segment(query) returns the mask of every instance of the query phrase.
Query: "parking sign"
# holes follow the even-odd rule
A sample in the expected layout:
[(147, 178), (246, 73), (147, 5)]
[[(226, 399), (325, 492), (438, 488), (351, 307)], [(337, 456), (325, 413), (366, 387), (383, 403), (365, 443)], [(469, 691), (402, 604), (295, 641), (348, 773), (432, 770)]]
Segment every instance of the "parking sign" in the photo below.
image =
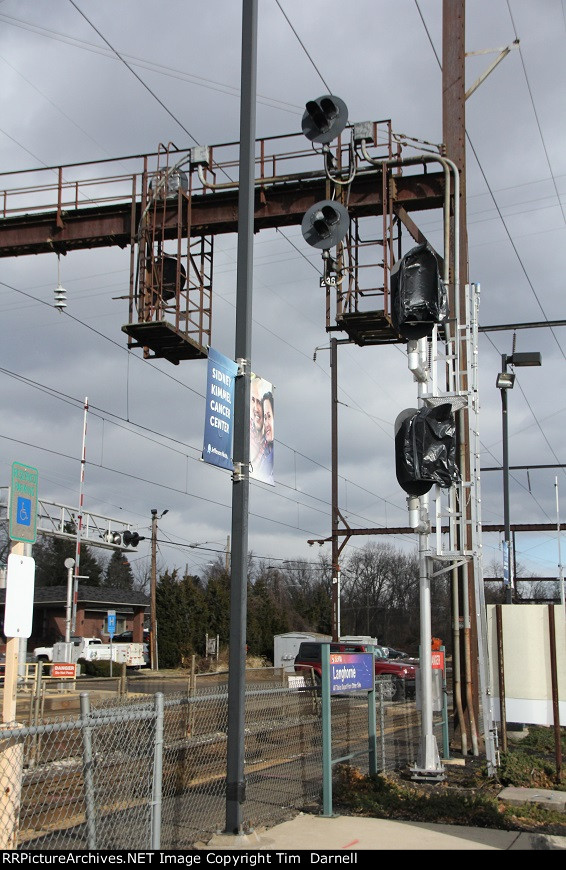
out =
[(37, 510), (38, 470), (29, 466), (18, 462), (13, 462), (9, 506), (9, 536), (11, 540), (28, 543), (35, 543), (37, 535)]
[(112, 639), (116, 630), (116, 612), (113, 610), (107, 612), (107, 627), (108, 633)]

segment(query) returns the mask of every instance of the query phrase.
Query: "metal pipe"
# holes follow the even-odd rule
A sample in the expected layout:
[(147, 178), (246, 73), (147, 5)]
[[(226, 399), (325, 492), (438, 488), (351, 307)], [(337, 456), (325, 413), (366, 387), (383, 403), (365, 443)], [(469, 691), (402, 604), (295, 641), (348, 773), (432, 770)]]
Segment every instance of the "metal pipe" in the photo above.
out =
[(250, 434), (249, 418), (250, 396), (253, 269), (255, 123), (257, 58), (257, 0), (243, 0), (241, 70), (240, 153), (238, 213), (237, 287), (235, 357), (242, 372), (236, 379), (234, 410), (234, 443), (235, 471), (233, 477), (232, 502), (230, 620), (229, 654), (227, 762), (226, 789), (226, 833), (240, 834), (242, 829), (242, 805), (245, 801), (244, 756), (245, 732), (245, 680), (248, 534)]
[(459, 608), (458, 583), (458, 572), (456, 568), (452, 568), (452, 601), (453, 623), (453, 702), (456, 708), (457, 716), (461, 734), (461, 752), (465, 757), (468, 748), (467, 731), (463, 709), (461, 689), (461, 668), (460, 645)]
[(471, 662), (471, 626), (469, 602), (468, 562), (464, 562), (462, 566), (462, 590), (464, 625), (464, 644), (466, 691), (467, 708), (470, 725), (470, 734), (473, 754), (475, 756), (479, 755), (479, 750), (476, 724), (473, 700)]
[(157, 850), (161, 848), (162, 786), (163, 758), (164, 730), (164, 693), (157, 692), (154, 699), (155, 713), (154, 763), (153, 770), (152, 805), (151, 830), (151, 850)]
[(506, 714), (505, 680), (504, 667), (504, 652), (503, 637), (502, 608), (500, 604), (495, 607), (496, 613), (497, 646), (498, 650), (498, 670), (499, 682), (500, 716), (501, 745), (503, 753), (507, 753), (507, 737)]
[[(508, 436), (508, 404), (507, 389), (501, 388), (502, 431), (503, 451), (503, 494), (504, 516), (504, 578), (505, 604), (513, 604), (513, 592), (510, 524), (509, 489), (509, 459)], [(502, 371), (507, 372), (507, 355), (502, 353)]]
[(562, 774), (562, 759), (561, 736), (558, 682), (555, 619), (554, 604), (548, 604), (549, 628), (549, 637), (551, 676), (552, 698), (553, 724), (555, 743), (556, 777), (557, 784), (561, 782)]
[(339, 615), (340, 601), (340, 567), (338, 563), (338, 466), (338, 409), (337, 386), (338, 382), (337, 367), (337, 339), (333, 337), (330, 341), (331, 389), (331, 460), (332, 472), (331, 476), (332, 526), (332, 552), (331, 556), (332, 564), (332, 641), (338, 641), (340, 636), (340, 619)]

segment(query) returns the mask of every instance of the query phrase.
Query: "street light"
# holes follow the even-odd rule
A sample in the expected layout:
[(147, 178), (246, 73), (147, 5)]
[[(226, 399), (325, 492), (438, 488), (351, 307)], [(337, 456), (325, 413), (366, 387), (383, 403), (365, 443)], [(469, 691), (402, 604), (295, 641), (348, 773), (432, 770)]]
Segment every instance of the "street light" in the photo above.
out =
[(509, 604), (513, 603), (513, 584), (510, 535), (509, 496), (509, 470), (507, 392), (514, 387), (515, 373), (506, 371), (509, 364), (514, 367), (527, 366), (540, 366), (542, 361), (540, 352), (522, 352), (524, 353), (502, 354), (502, 370), (498, 375), (496, 381), (496, 387), (500, 390), (502, 407), (503, 464), (504, 525), (504, 551), (503, 555), (505, 602)]

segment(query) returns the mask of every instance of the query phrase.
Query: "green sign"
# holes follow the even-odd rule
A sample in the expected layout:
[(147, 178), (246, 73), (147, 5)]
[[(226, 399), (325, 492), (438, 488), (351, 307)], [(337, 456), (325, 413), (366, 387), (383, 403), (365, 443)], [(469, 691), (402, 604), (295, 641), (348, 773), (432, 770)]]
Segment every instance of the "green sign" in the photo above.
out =
[(9, 506), (9, 536), (11, 540), (28, 543), (35, 543), (37, 535), (37, 507), (38, 473), (37, 469), (15, 461), (12, 465), (12, 473)]

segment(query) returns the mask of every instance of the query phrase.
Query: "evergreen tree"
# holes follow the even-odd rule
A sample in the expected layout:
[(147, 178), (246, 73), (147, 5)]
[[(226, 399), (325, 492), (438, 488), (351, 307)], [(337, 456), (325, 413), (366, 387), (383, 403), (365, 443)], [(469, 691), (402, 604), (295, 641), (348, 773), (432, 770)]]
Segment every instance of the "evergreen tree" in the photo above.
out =
[[(68, 572), (64, 565), (66, 558), (76, 558), (76, 542), (71, 538), (61, 538), (41, 535), (33, 546), (33, 557), (35, 561), (35, 585), (40, 586), (67, 586)], [(82, 585), (97, 586), (101, 585), (103, 568), (88, 546), (81, 544), (80, 553), (79, 574), (89, 578), (78, 581)]]
[(156, 588), (156, 612), (158, 659), (159, 668), (176, 668), (180, 666), (182, 657), (182, 650), (185, 637), (184, 626), (184, 608), (183, 593), (178, 579), (176, 570), (170, 573), (167, 571), (157, 579)]
[(125, 553), (118, 550), (114, 550), (106, 568), (104, 579), (104, 585), (110, 587), (127, 589), (132, 590), (134, 585), (134, 576), (128, 559)]

